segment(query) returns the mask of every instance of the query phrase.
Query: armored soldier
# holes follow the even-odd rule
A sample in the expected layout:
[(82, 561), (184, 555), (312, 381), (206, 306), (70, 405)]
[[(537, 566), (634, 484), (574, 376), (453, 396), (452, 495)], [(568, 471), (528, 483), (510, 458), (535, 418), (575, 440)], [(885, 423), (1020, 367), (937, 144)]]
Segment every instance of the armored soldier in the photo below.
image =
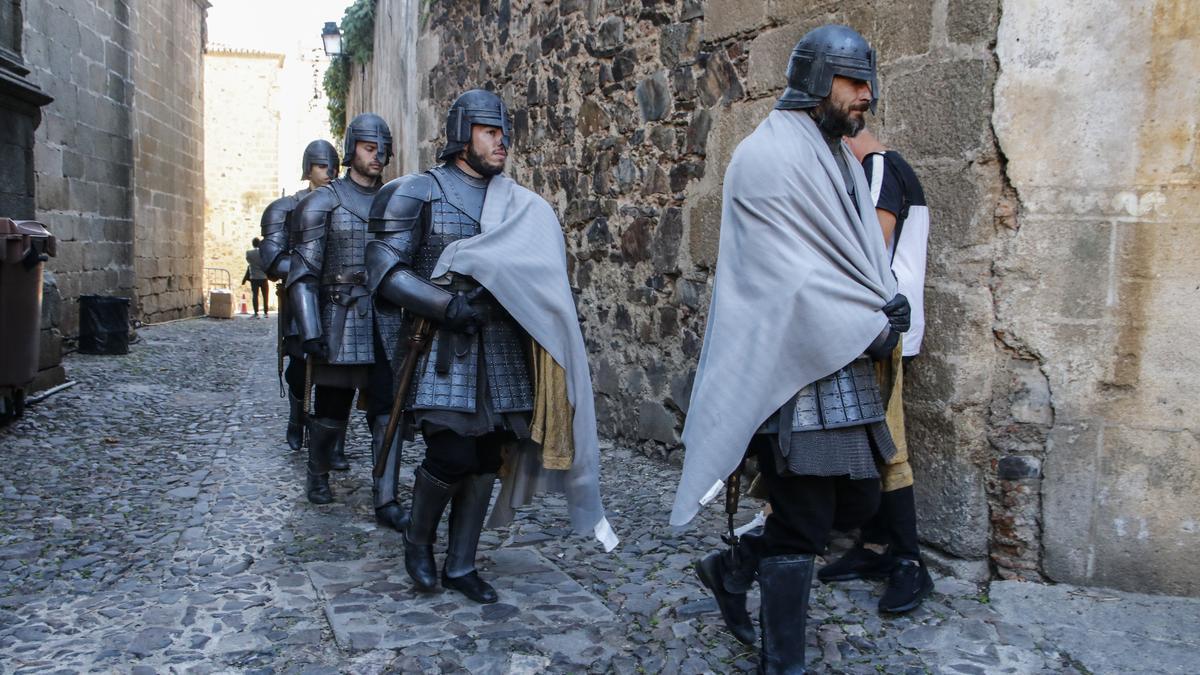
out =
[[(376, 371), (389, 368), (386, 360), (379, 362), (378, 341), (394, 343), (399, 326), (399, 313), (375, 312), (368, 290), (364, 254), (370, 205), (381, 183), (380, 175), (392, 156), (392, 138), (387, 123), (378, 115), (366, 113), (355, 116), (346, 129), (342, 163), (348, 167), (346, 175), (302, 198), (289, 220), (293, 246), (287, 285), (291, 309), (305, 355), (313, 362), (312, 380), (315, 385), (314, 411), (306, 423), (309, 437), (306, 490), (309, 501), (320, 505), (333, 501), (328, 479), (335, 447), (346, 429), (355, 390), (366, 389), (370, 381), (382, 378)], [(394, 473), (376, 484), (376, 521), (396, 529), (403, 529), (405, 513), (396, 498)], [(374, 431), (379, 422), (370, 408), (367, 415)], [(389, 499), (378, 498), (382, 491)]]
[[(309, 187), (275, 200), (264, 210), (261, 221), (262, 240), (259, 246), (259, 253), (268, 277), (274, 281), (281, 282), (287, 278), (291, 260), (291, 249), (288, 226), (288, 219), (300, 200), (311, 192), (337, 178), (340, 166), (336, 148), (326, 140), (315, 140), (308, 144), (303, 153), (301, 179), (307, 181)], [(279, 285), (278, 322), (278, 345), (281, 366), (283, 356), (288, 356), (288, 366), (282, 374), (287, 384), (287, 394), (289, 401), (289, 418), (287, 426), (287, 442), (293, 451), (299, 451), (303, 445), (305, 420), (304, 415), (304, 356), (299, 335), (287, 307), (285, 287)], [(350, 467), (344, 456), (344, 433), (336, 446), (331, 468), (344, 471)]]
[(501, 461), (501, 445), (528, 435), (533, 402), (529, 337), (502, 306), (470, 276), (456, 275), (448, 285), (430, 283), (435, 264), (448, 244), (480, 234), (484, 200), (490, 179), (504, 169), (510, 143), (508, 111), (499, 97), (489, 91), (472, 90), (459, 97), (451, 107), (447, 124), (447, 143), (438, 157), (445, 162), (425, 172), (402, 177), (387, 184), (376, 199), (370, 227), (376, 238), (367, 245), (367, 267), (378, 305), (390, 305), (407, 310), (407, 324), (416, 316), (430, 319), (438, 325), (428, 354), (419, 364), (410, 388), (411, 423), (421, 431), (427, 445), (427, 455), (415, 475), (411, 521), (405, 533), (405, 568), (420, 590), (434, 590), (437, 580), (432, 544), (445, 507), (451, 503), (448, 551), (441, 583), (480, 603), (497, 602), (496, 590), (480, 578), (474, 564), (477, 545)]
[(857, 527), (876, 511), (881, 486), (877, 466), (896, 454), (873, 361), (890, 359), (908, 322), (908, 302), (898, 293), (863, 170), (841, 139), (861, 130), (865, 113), (876, 106), (875, 52), (855, 30), (828, 24), (805, 35), (793, 50), (787, 71), (788, 86), (767, 119), (737, 147), (725, 174), (720, 248), (709, 321), (684, 434), (685, 464), (672, 515), (672, 525), (684, 525), (737, 467), (747, 448), (756, 455), (772, 508), (761, 537), (747, 539), (727, 551), (710, 554), (696, 564), (698, 577), (714, 594), (727, 625), (739, 640), (752, 643), (755, 631), (746, 610), (746, 590), (756, 575), (761, 588), (761, 669), (768, 674), (804, 672), (805, 623), (815, 555), (823, 553), (831, 530)]

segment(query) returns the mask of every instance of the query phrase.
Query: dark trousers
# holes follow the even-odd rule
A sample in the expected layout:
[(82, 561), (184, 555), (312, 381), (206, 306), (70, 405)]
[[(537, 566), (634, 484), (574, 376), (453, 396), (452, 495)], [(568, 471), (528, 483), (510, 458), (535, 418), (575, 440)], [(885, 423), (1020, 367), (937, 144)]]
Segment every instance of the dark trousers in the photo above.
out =
[(916, 520), (915, 499), (912, 485), (894, 491), (882, 493), (879, 509), (862, 527), (861, 538), (864, 543), (886, 545), (890, 553), (895, 556), (912, 560), (920, 560), (920, 552)]
[(264, 314), (269, 313), (268, 290), (269, 283), (267, 279), (257, 280), (251, 279), (250, 282), (252, 294), (252, 302), (254, 313), (257, 314), (259, 310), (259, 294), (261, 293), (263, 304), (263, 310)]
[(371, 365), (368, 376), (367, 397), (367, 416), (369, 425), (373, 426), (375, 418), (380, 415), (389, 415), (393, 403), (395, 394), (394, 387), (394, 375), (391, 364), (377, 331), (374, 337), (374, 346), (375, 362)]
[(760, 557), (800, 554), (818, 555), (824, 553), (832, 530), (849, 530), (859, 527), (875, 513), (880, 501), (880, 483), (878, 479), (853, 480), (846, 476), (780, 476), (776, 469), (774, 445), (770, 436), (759, 434), (751, 442), (751, 449), (755, 451), (768, 492), (772, 512), (767, 518)]
[(327, 418), (342, 421), (348, 421), (354, 400), (355, 389), (319, 385), (314, 387), (315, 393), (313, 408), (313, 416), (319, 418)]
[(503, 444), (516, 438), (511, 432), (494, 432), (479, 436), (462, 436), (452, 431), (444, 430), (424, 436), (427, 448), (422, 467), (437, 479), (447, 484), (453, 484), (471, 475), (495, 473), (499, 471), (502, 462), (501, 449)]
[(306, 365), (304, 360), (292, 357), (288, 357), (288, 364), (284, 371), (284, 378), (290, 392), (295, 399), (303, 400), (305, 394), (304, 389)]

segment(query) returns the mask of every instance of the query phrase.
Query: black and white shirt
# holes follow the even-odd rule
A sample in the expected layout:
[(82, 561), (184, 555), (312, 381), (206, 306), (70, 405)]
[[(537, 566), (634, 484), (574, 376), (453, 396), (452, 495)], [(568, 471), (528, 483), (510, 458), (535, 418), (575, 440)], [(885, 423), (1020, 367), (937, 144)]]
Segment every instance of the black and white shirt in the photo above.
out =
[(870, 153), (862, 160), (874, 205), (895, 215), (896, 224), (890, 246), (892, 257), (892, 269), (897, 278), (899, 291), (908, 298), (912, 312), (912, 326), (903, 339), (903, 356), (914, 356), (919, 353), (925, 330), (924, 301), (924, 288), (930, 219), (923, 189), (914, 171), (898, 152), (890, 150), (882, 153)]

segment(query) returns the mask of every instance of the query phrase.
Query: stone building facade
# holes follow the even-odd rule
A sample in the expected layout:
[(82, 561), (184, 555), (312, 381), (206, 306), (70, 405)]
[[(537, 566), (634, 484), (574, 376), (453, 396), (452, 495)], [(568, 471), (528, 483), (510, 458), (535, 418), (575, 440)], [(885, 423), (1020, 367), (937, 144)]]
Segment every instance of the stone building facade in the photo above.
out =
[[(916, 0), (894, 4), (855, 0), (513, 0), (433, 3), (413, 23), (415, 0), (379, 0), (375, 62), (356, 70), (349, 113), (375, 108), (395, 126), (407, 118), (399, 155), (424, 168), (433, 161), (449, 101), (466, 87), (492, 88), (508, 100), (515, 121), (512, 175), (550, 200), (561, 216), (589, 349), (603, 433), (675, 458), (703, 334), (718, 243), (721, 177), (734, 147), (765, 117), (782, 87), (789, 50), (804, 31), (836, 21), (861, 30), (880, 51), (881, 106), (871, 123), (885, 142), (905, 153), (923, 180), (933, 217), (928, 277), (926, 350), (909, 371), (906, 400), (922, 534), (933, 557), (964, 576), (1041, 578), (1146, 591), (1200, 595), (1200, 583), (1187, 562), (1200, 541), (1200, 454), (1197, 450), (1200, 363), (1184, 336), (1196, 333), (1195, 232), (1197, 89), (1189, 83), (1200, 56), (1198, 6), (1183, 0), (1038, 3), (1031, 0)], [(409, 47), (382, 45), (407, 31), (419, 33)], [(1113, 59), (1113, 44), (1128, 46)]]
[[(246, 268), (245, 252), (251, 248), (251, 240), (260, 234), (260, 219), (265, 206), (280, 195), (279, 137), (280, 133), (280, 78), (284, 55), (235, 49), (211, 48), (205, 55), (206, 126), (205, 167), (206, 202), (205, 215), (205, 267), (229, 270), (236, 296), (249, 298), (249, 287), (239, 285)], [(224, 285), (216, 275), (210, 275), (209, 283)]]
[(132, 298), (132, 316), (148, 322), (195, 315), (201, 310), (202, 192), (201, 56), (207, 0), (187, 0), (98, 2), (94, 0), (40, 0), (24, 3), (25, 57), (32, 76), (55, 100), (45, 108), (35, 143), (36, 214), (59, 240), (58, 256), (47, 264), (62, 295), (61, 328), (67, 337), (78, 333), (78, 296), (86, 294), (114, 295)]

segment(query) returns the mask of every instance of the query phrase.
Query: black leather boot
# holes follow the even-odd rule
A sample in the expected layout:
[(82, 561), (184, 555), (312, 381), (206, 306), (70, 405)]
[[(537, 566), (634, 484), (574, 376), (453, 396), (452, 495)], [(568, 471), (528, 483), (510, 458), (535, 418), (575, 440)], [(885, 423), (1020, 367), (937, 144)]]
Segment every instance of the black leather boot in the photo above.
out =
[(879, 579), (886, 578), (893, 568), (895, 561), (889, 553), (878, 553), (857, 545), (845, 553), (842, 557), (821, 568), (817, 574), (819, 580), (823, 582), (845, 581), (862, 578), (869, 579)]
[[(388, 456), (383, 475), (373, 480), (373, 501), (376, 523), (402, 532), (409, 524), (409, 514), (403, 507), (399, 500), (398, 483), (401, 447), (402, 443), (397, 430)], [(378, 463), (384, 434), (391, 415), (381, 415), (374, 418), (372, 429), (372, 454), (375, 462)]]
[(899, 558), (889, 576), (885, 590), (878, 604), (879, 611), (883, 613), (905, 613), (913, 610), (920, 606), (925, 598), (929, 596), (934, 589), (934, 582), (922, 561), (903, 558)]
[(291, 450), (298, 452), (302, 449), (304, 440), (305, 422), (305, 415), (303, 409), (303, 401), (293, 396), (290, 390), (288, 391), (289, 407), (289, 416), (286, 437), (287, 443)]
[(497, 602), (499, 597), (494, 588), (480, 577), (475, 567), (475, 560), (479, 539), (487, 512), (496, 478), (495, 474), (478, 474), (464, 479), (458, 484), (452, 501), (449, 522), (448, 548), (442, 575), (442, 587), (459, 591), (475, 602), (489, 604)]
[(334, 500), (329, 484), (330, 461), (338, 438), (345, 432), (346, 422), (334, 419), (309, 417), (307, 424), (309, 437), (306, 488), (308, 501), (317, 504), (327, 504)]
[(749, 541), (743, 536), (735, 552), (728, 549), (711, 553), (695, 563), (696, 574), (704, 585), (713, 593), (727, 628), (742, 644), (753, 645), (756, 637), (754, 627), (746, 607), (747, 598), (746, 594), (755, 576), (758, 560)]
[(760, 671), (766, 675), (803, 675), (805, 668), (806, 622), (814, 563), (812, 555), (787, 555), (763, 558), (759, 566), (759, 582), (761, 594), (760, 623), (761, 636)]
[(348, 460), (345, 454), (345, 438), (347, 430), (344, 425), (335, 445), (330, 462), (330, 470), (347, 471), (350, 467)]
[(446, 506), (451, 497), (452, 487), (429, 474), (422, 466), (416, 471), (413, 489), (411, 519), (404, 533), (405, 567), (416, 588), (422, 591), (433, 591), (437, 584), (437, 569), (433, 554), (433, 544), (436, 538), (436, 530)]

